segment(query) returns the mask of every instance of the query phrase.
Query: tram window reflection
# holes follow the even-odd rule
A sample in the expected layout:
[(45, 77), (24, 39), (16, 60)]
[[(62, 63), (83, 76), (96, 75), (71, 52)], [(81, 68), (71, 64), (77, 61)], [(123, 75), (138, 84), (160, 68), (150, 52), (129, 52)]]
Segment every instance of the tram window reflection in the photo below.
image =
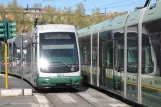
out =
[(142, 74), (147, 75), (156, 76), (160, 76), (160, 53), (161, 55), (160, 50), (160, 42), (159, 42), (161, 38), (160, 37), (159, 35), (143, 35), (143, 39), (144, 43), (143, 41), (142, 56)]
[(85, 65), (90, 65), (90, 58), (91, 60), (90, 54), (91, 56), (90, 42), (89, 43), (90, 39), (90, 36), (87, 37), (87, 38), (83, 40), (81, 46), (82, 44), (81, 50), (82, 48), (81, 52), (82, 50), (82, 64)]
[[(136, 49), (138, 49), (137, 45), (138, 47), (137, 42), (138, 44), (137, 39), (138, 41), (137, 37), (137, 33), (133, 31), (133, 32), (134, 33), (130, 32), (127, 34), (128, 38), (127, 45), (127, 72), (132, 73), (136, 73), (137, 75), (137, 71), (139, 70), (137, 70), (138, 62), (138, 50)], [(134, 27), (130, 28), (128, 29), (134, 29)]]
[(113, 42), (112, 41), (108, 41), (107, 46), (107, 54), (106, 63), (107, 65), (106, 64), (107, 68), (113, 68)]

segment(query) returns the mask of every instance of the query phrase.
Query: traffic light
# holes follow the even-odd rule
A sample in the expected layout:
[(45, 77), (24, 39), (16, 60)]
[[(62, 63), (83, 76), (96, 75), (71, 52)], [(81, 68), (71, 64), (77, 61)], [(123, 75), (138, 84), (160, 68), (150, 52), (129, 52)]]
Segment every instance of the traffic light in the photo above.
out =
[(0, 41), (4, 41), (4, 40), (12, 38), (16, 36), (16, 23), (14, 22), (10, 22), (6, 19), (2, 20), (4, 21), (0, 21)]
[(8, 39), (12, 38), (16, 36), (16, 23), (14, 22), (8, 22), (8, 27), (7, 32), (8, 30), (8, 35), (7, 39)]
[(6, 31), (6, 25), (5, 21), (1, 22), (0, 23), (0, 40), (5, 40), (3, 39), (7, 38), (6, 34), (7, 36)]

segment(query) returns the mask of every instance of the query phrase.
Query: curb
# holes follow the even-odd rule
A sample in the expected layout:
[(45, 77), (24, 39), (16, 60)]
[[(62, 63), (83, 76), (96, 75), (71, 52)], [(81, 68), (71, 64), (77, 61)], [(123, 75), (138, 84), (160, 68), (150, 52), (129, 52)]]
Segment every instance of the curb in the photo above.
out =
[(23, 94), (23, 92), (24, 91), (24, 96), (32, 96), (32, 89), (23, 89), (24, 90), (22, 91), (22, 89), (4, 89), (0, 89), (0, 95), (1, 97), (14, 96), (22, 96)]

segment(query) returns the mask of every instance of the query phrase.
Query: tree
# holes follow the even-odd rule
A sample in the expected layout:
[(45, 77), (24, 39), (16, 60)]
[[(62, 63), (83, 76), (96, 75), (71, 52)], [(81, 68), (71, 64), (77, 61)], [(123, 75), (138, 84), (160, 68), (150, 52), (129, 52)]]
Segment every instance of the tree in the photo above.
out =
[(37, 3), (34, 3), (33, 8), (42, 8), (42, 5)]
[(101, 22), (105, 20), (105, 18), (106, 14), (102, 14), (100, 11), (100, 8), (96, 8), (92, 10), (91, 20), (91, 24), (96, 24)]
[(8, 14), (12, 14), (14, 18), (15, 23), (16, 21), (17, 27), (17, 34), (21, 34), (23, 30), (22, 31), (24, 23), (24, 17), (25, 19), (24, 14), (24, 9), (20, 6), (17, 4), (17, 0), (12, 0), (8, 5), (6, 9), (7, 10), (9, 10), (5, 13)]
[(76, 27), (78, 29), (82, 28), (86, 26), (86, 20), (84, 19), (85, 13), (85, 9), (83, 4), (82, 3), (78, 3), (80, 4), (76, 5), (76, 9), (74, 15), (75, 13), (74, 17), (74, 21), (73, 19), (74, 23), (74, 24)]
[(52, 7), (49, 5), (45, 7), (44, 8), (41, 14), (39, 23), (43, 23), (41, 22), (48, 23), (52, 23), (50, 24), (54, 23), (54, 21), (55, 17), (54, 19), (56, 13), (56, 9)]
[(3, 19), (6, 15), (7, 12), (3, 4), (1, 4), (0, 7), (0, 12), (1, 20), (3, 20)]
[[(120, 15), (125, 14), (125, 12), (120, 13), (114, 12), (112, 12), (108, 14), (101, 14), (100, 9), (98, 8), (94, 8), (96, 9), (92, 10), (92, 14), (90, 15), (85, 14), (85, 9), (83, 4), (81, 3), (80, 3), (76, 5), (76, 9), (74, 10), (70, 7), (66, 7), (62, 9), (61, 8), (57, 8), (50, 5), (46, 6), (43, 9), (42, 6), (40, 4), (36, 3), (33, 6), (33, 8), (42, 8), (42, 11), (39, 13), (40, 15), (38, 22), (38, 24), (69, 24), (73, 25), (78, 29), (80, 29), (91, 25), (96, 24), (102, 21), (107, 20), (113, 17)], [(32, 18), (33, 15), (28, 13), (26, 14), (24, 14), (24, 8), (18, 5), (17, 0), (13, 0), (6, 6), (5, 6), (1, 4), (0, 7), (0, 17), (4, 18), (7, 14), (11, 14), (14, 16), (14, 20), (17, 24), (17, 34), (20, 34), (28, 31), (32, 29), (30, 28), (33, 27), (34, 21)], [(25, 27), (25, 31), (24, 29)]]
[(8, 5), (8, 7), (13, 8), (17, 8), (18, 6), (17, 0), (12, 0)]

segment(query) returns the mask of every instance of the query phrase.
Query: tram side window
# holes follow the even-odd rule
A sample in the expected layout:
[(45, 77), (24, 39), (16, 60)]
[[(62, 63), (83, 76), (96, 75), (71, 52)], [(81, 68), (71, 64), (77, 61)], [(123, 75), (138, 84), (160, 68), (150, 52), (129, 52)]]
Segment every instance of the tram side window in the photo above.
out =
[(94, 44), (92, 52), (92, 56), (93, 66), (97, 66), (97, 46), (95, 45)]
[(110, 40), (107, 44), (107, 52), (106, 63), (106, 67), (109, 68), (113, 68), (113, 42), (111, 41)]
[(84, 65), (84, 61), (83, 50), (82, 44), (79, 45), (80, 49), (80, 53), (81, 63), (82, 64)]
[(127, 44), (127, 72), (132, 73), (137, 73), (137, 61), (138, 63), (137, 58), (138, 60), (137, 53), (138, 55), (137, 51), (138, 53), (137, 48), (137, 38), (130, 38), (132, 39), (128, 39)]
[(147, 23), (143, 24), (143, 28), (146, 28), (142, 30), (143, 34), (143, 38), (144, 44), (143, 43), (144, 49), (142, 48), (144, 52), (142, 54), (143, 59), (142, 64), (143, 65), (144, 65), (142, 72), (145, 75), (157, 76), (161, 76), (161, 26), (160, 22), (161, 24), (161, 19), (153, 21), (151, 21)]
[(146, 75), (159, 76), (161, 75), (160, 73), (161, 73), (160, 71), (161, 69), (160, 70), (161, 65), (160, 67), (161, 61), (161, 50), (160, 52), (161, 48), (161, 37), (158, 35), (149, 36), (143, 35), (142, 51), (142, 74)]
[(83, 61), (85, 65), (90, 65), (90, 50), (91, 52), (90, 48), (90, 44), (89, 46), (85, 45), (87, 46), (83, 46)]

